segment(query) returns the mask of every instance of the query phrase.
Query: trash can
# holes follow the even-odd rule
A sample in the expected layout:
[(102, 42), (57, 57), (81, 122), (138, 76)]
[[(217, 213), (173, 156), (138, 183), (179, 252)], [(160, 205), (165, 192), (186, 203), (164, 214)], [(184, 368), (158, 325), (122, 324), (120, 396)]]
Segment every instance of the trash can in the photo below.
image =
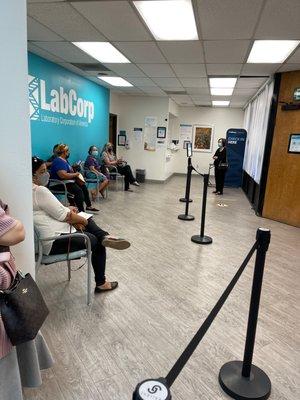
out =
[(136, 169), (136, 178), (137, 182), (142, 183), (146, 182), (145, 181), (146, 171), (145, 169)]

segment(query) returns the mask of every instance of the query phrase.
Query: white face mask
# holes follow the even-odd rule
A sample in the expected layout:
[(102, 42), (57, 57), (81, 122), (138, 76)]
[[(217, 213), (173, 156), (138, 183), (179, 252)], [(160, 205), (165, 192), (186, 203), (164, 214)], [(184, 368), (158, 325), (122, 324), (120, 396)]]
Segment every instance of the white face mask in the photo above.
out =
[(218, 144), (219, 149), (220, 148), (222, 147), (222, 143), (220, 141)]
[(44, 172), (44, 173), (38, 176), (38, 181), (41, 186), (47, 186), (49, 182), (50, 176), (51, 175), (47, 172)]

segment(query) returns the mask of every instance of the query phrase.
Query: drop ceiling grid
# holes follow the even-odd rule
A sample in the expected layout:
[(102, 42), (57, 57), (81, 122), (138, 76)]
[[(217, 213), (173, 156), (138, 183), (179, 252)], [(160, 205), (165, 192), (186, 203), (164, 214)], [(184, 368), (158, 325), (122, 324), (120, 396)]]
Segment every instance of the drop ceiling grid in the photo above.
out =
[[(247, 71), (256, 71), (253, 75), (260, 75), (262, 70), (268, 75), (283, 68), (290, 69), (290, 61), (296, 65), (300, 63), (297, 49), (285, 63), (274, 66), (258, 65), (253, 66), (245, 65), (254, 40), (272, 34), (272, 25), (267, 25), (268, 33), (264, 32), (264, 26), (269, 7), (276, 7), (277, 0), (226, 0), (226, 8), (224, 0), (192, 0), (199, 37), (200, 41), (194, 41), (187, 45), (183, 42), (177, 42), (175, 46), (173, 42), (157, 42), (135, 7), (132, 1), (114, 1), (98, 2), (46, 0), (42, 1), (30, 0), (28, 10), (30, 17), (34, 19), (33, 35), (38, 35), (38, 24), (41, 24), (41, 36), (44, 40), (46, 33), (50, 28), (51, 34), (58, 35), (58, 40), (47, 43), (40, 39), (33, 42), (32, 52), (39, 50), (53, 59), (63, 59), (63, 64), (67, 67), (74, 59), (92, 63), (93, 59), (70, 44), (70, 38), (79, 35), (82, 41), (106, 40), (112, 43), (131, 61), (136, 73), (122, 73), (122, 64), (115, 67), (109, 63), (109, 68), (115, 73), (136, 83), (137, 92), (149, 94), (149, 89), (156, 91), (180, 88), (187, 91), (187, 98), (196, 105), (193, 99), (193, 88), (197, 95), (197, 86), (201, 80), (206, 79), (207, 89), (209, 72), (216, 70), (218, 75), (234, 75), (239, 77)], [(70, 14), (75, 21), (83, 21), (81, 28), (74, 22), (63, 28), (55, 25), (53, 13), (48, 13), (46, 17), (37, 10), (49, 10), (49, 7), (72, 10)], [(184, 65), (190, 66), (196, 64), (203, 64), (205, 76), (195, 77), (193, 72), (190, 77), (184, 70)], [(282, 5), (280, 9), (285, 16), (282, 22), (289, 26), (289, 20), (291, 13), (299, 8), (300, 0), (288, 0), (292, 10), (286, 11)], [(199, 49), (197, 62), (192, 62), (193, 58), (186, 59), (187, 47)], [(103, 24), (94, 18), (96, 8), (106, 10), (106, 15), (101, 19)], [(159, 62), (154, 62), (144, 51), (144, 47), (151, 47)], [(238, 90), (234, 90), (234, 102), (238, 102), (238, 96), (243, 102), (245, 94)], [(230, 56), (225, 63), (225, 57), (233, 50), (236, 54), (235, 62), (229, 62)], [(112, 10), (116, 10), (110, 21), (110, 25), (104, 23)], [(69, 51), (69, 57), (66, 57), (66, 52), (58, 49), (66, 45)], [(224, 57), (218, 58), (218, 53), (227, 46), (227, 51), (223, 53)], [(127, 36), (122, 34), (129, 25), (135, 27), (127, 32)], [(158, 72), (160, 64), (162, 73), (151, 72), (151, 64)], [(238, 21), (230, 31), (231, 23), (236, 17)], [(120, 89), (125, 93), (132, 93), (134, 89)], [(240, 22), (245, 15), (249, 17), (245, 23)], [(122, 7), (123, 15), (117, 13), (118, 7)], [(235, 88), (239, 89), (240, 78)], [(180, 99), (187, 99), (182, 97), (177, 97), (180, 105)], [(99, 83), (96, 76), (92, 79)], [(291, 30), (295, 30), (295, 21)], [(181, 63), (180, 69), (175, 67)], [(85, 34), (81, 37), (83, 28)], [(282, 29), (283, 34), (289, 34)], [(122, 35), (122, 40), (114, 40), (121, 37)], [(197, 51), (193, 52), (194, 59)], [(280, 0), (286, 4), (287, 0)], [(138, 60), (147, 60), (142, 63)], [(228, 29), (223, 31), (228, 24)], [(78, 52), (82, 53), (81, 59)], [(217, 62), (208, 62), (212, 60)]]

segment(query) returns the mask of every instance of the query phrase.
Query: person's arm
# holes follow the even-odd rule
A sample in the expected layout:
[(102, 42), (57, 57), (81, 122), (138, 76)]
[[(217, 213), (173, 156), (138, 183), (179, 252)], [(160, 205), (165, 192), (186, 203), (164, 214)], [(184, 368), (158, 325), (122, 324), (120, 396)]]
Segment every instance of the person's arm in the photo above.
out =
[(98, 169), (95, 168), (95, 166), (91, 165), (89, 168), (90, 171), (94, 173), (98, 176), (100, 175), (100, 172), (96, 170)]
[(12, 246), (23, 241), (25, 238), (25, 230), (23, 224), (19, 221), (14, 219), (5, 213), (5, 210), (0, 206), (0, 245), (5, 246)]
[(70, 180), (75, 178), (79, 176), (81, 174), (78, 172), (74, 173), (70, 173), (64, 170), (59, 170), (58, 172), (57, 170), (57, 175), (58, 175), (60, 179), (65, 180)]
[(111, 161), (106, 153), (103, 153), (103, 157), (105, 164), (105, 165), (110, 166), (116, 166), (118, 163), (118, 161), (116, 160)]

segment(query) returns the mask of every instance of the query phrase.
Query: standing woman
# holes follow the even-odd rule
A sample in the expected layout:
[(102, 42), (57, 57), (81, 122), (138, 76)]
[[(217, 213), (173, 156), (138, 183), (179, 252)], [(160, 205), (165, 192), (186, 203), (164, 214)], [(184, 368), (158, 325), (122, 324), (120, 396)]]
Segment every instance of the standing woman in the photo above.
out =
[[(6, 333), (4, 325), (1, 318), (1, 299), (0, 302), (0, 400), (23, 400), (22, 387), (36, 387), (42, 385), (40, 369), (48, 368), (52, 366), (53, 362), (51, 355), (40, 332), (35, 339), (14, 347), (12, 345)], [(0, 290), (5, 290), (9, 288), (14, 280), (17, 270), (12, 256), (9, 247), (17, 244), (23, 241), (25, 237), (24, 227), (20, 221), (16, 220), (9, 215), (8, 208), (0, 199)]]
[(116, 167), (118, 172), (122, 175), (124, 176), (125, 186), (125, 191), (132, 191), (129, 187), (130, 183), (136, 186), (140, 186), (136, 179), (133, 175), (130, 165), (129, 165), (121, 159), (118, 159), (113, 151), (113, 146), (111, 143), (107, 143), (104, 147), (102, 153), (102, 159), (105, 166), (109, 169), (111, 168), (109, 167)]
[(227, 171), (228, 166), (226, 166), (227, 162), (226, 139), (222, 138), (221, 137), (218, 141), (218, 148), (215, 153), (213, 157), (214, 160), (215, 174), (216, 190), (212, 192), (218, 195), (223, 195), (223, 191), (225, 178), (225, 175)]

